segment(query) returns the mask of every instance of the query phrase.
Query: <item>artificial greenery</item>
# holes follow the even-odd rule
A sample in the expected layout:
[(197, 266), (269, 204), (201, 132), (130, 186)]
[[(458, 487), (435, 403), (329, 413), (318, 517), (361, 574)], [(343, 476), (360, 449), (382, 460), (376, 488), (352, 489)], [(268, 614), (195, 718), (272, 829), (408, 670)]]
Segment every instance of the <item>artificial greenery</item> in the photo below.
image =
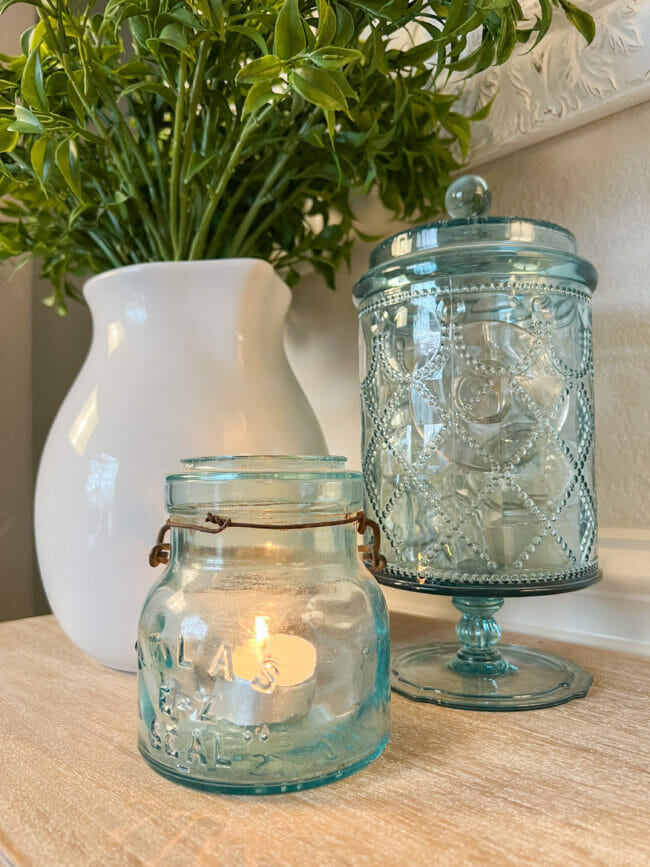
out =
[[(539, 16), (526, 21), (518, 0), (131, 0), (110, 0), (102, 12), (86, 0), (31, 0), (37, 23), (22, 36), (20, 56), (0, 55), (0, 223), (0, 258), (39, 256), (55, 291), (49, 302), (62, 313), (76, 290), (68, 277), (144, 261), (253, 256), (269, 260), (294, 283), (299, 263), (310, 262), (332, 286), (337, 266), (348, 257), (357, 228), (350, 194), (375, 188), (382, 202), (401, 219), (428, 218), (441, 211), (445, 188), (467, 149), (473, 118), (454, 111), (455, 97), (444, 91), (450, 73), (467, 75), (506, 61), (517, 44), (541, 40), (559, 7), (589, 42), (594, 35), (591, 18), (566, 0), (539, 0)], [(1, 15), (18, 0), (1, 0)]]

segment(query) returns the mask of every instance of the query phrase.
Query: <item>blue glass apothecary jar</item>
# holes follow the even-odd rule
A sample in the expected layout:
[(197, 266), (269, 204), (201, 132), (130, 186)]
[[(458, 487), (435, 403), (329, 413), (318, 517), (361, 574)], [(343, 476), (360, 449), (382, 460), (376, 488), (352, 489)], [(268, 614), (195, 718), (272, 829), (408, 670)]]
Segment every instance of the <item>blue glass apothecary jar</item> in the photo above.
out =
[[(362, 475), (346, 470), (344, 457), (228, 457), (187, 460), (183, 471), (166, 477), (168, 519), (149, 558), (152, 565), (168, 562), (167, 569), (145, 601), (138, 637), (139, 745), (142, 755), (160, 773), (182, 782), (215, 791), (249, 794), (285, 792), (327, 783), (357, 771), (381, 754), (389, 735), (388, 619), (382, 593), (360, 558), (357, 544), (366, 525), (361, 509)], [(165, 542), (165, 531), (171, 530), (170, 545)]]
[[(557, 667), (540, 679), (538, 661), (512, 653), (505, 659), (495, 646), (500, 633), (492, 616), (506, 596), (553, 593), (581, 588), (598, 580), (596, 507), (594, 481), (594, 411), (590, 297), (598, 279), (594, 266), (578, 255), (572, 233), (554, 224), (531, 219), (486, 216), (491, 197), (483, 179), (469, 175), (453, 183), (446, 199), (452, 219), (407, 230), (380, 244), (371, 255), (370, 270), (355, 286), (361, 333), (362, 446), (366, 512), (380, 524), (387, 567), (377, 576), (381, 582), (419, 592), (449, 594), (464, 616), (459, 627), (460, 657), (456, 645), (393, 661), (393, 686), (413, 697), (464, 707), (512, 708), (556, 703), (586, 692), (591, 681)], [(503, 675), (488, 697), (469, 679), (472, 673), (487, 680)], [(538, 670), (527, 681), (522, 672), (538, 663)]]

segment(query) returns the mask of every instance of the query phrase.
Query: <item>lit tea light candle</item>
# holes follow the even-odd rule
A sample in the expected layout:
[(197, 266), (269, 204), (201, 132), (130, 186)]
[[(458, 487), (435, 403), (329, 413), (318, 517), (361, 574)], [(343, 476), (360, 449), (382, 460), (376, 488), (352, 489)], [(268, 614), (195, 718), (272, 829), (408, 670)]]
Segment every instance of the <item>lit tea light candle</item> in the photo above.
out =
[(257, 616), (255, 623), (255, 638), (235, 648), (232, 653), (232, 681), (224, 685), (224, 698), (223, 717), (238, 725), (253, 725), (283, 722), (306, 714), (311, 707), (316, 685), (315, 673), (317, 654), (313, 644), (301, 637), (285, 634), (269, 634), (266, 618)]

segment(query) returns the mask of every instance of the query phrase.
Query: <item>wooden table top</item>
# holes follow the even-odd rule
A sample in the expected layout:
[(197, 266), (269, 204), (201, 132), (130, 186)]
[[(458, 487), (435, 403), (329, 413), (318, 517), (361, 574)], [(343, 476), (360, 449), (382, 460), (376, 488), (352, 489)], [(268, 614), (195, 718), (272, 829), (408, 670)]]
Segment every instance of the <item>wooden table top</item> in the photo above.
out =
[[(3, 684), (0, 711), (0, 864), (70, 865), (358, 865), (561, 864), (650, 865), (650, 743), (648, 727), (650, 660), (583, 646), (564, 645), (528, 636), (522, 641), (569, 656), (595, 675), (590, 696), (550, 709), (516, 713), (477, 713), (443, 708), (392, 696), (393, 737), (383, 756), (365, 770), (343, 781), (306, 792), (263, 797), (220, 796), (185, 788), (161, 778), (140, 758), (136, 745), (136, 677), (107, 669), (85, 656), (64, 637), (52, 616), (0, 624), (0, 676)], [(450, 625), (395, 614), (392, 627), (397, 644), (450, 635)]]

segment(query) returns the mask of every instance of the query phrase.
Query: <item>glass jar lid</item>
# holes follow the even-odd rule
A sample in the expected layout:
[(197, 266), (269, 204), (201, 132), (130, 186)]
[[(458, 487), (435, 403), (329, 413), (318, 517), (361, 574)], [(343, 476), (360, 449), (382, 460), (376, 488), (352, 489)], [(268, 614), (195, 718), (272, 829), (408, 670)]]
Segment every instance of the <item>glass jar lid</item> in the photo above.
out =
[(479, 175), (467, 175), (456, 179), (450, 186), (445, 197), (445, 204), (451, 219), (423, 224), (395, 234), (378, 245), (370, 256), (370, 272), (355, 285), (354, 296), (359, 300), (383, 288), (372, 278), (398, 267), (406, 267), (423, 259), (431, 264), (429, 272), (454, 272), (475, 270), (485, 273), (502, 270), (517, 270), (517, 264), (521, 263), (523, 272), (531, 273), (534, 269), (529, 257), (540, 254), (544, 259), (539, 271), (547, 270), (549, 276), (577, 279), (593, 290), (597, 282), (597, 273), (591, 264), (577, 255), (576, 239), (568, 230), (551, 222), (526, 218), (505, 216), (497, 217), (487, 215), (491, 205), (491, 194), (485, 181)]

